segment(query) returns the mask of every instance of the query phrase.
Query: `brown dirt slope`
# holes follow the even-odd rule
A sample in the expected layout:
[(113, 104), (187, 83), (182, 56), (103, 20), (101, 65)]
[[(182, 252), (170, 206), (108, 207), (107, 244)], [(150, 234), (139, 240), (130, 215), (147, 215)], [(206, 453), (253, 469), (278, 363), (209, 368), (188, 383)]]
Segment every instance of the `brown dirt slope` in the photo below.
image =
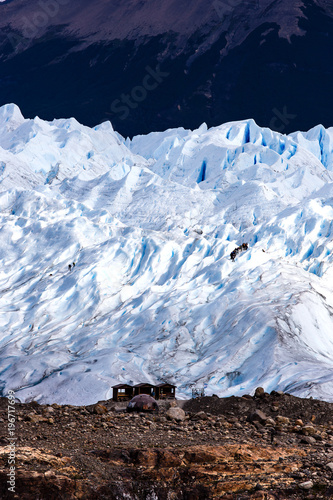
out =
[(168, 412), (168, 405), (163, 406), (158, 415), (125, 413), (110, 400), (88, 407), (28, 404), (16, 403), (15, 408), (15, 492), (8, 491), (8, 478), (10, 453), (8, 427), (7, 398), (0, 398), (0, 499), (37, 499), (41, 500), (66, 499), (205, 500), (222, 498), (229, 499), (333, 499), (333, 404), (309, 399), (305, 400), (285, 394), (263, 394), (259, 397), (225, 398), (209, 397), (175, 403), (184, 409)]

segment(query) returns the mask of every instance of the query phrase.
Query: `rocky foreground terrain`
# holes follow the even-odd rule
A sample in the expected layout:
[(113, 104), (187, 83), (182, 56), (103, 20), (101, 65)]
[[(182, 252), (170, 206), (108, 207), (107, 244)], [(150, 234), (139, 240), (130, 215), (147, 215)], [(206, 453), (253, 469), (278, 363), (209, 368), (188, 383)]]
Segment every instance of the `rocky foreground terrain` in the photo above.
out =
[(205, 397), (187, 401), (177, 401), (161, 405), (159, 414), (128, 414), (123, 411), (125, 405), (108, 401), (100, 402), (92, 406), (82, 407), (15, 403), (16, 428), (15, 493), (8, 490), (9, 437), (7, 427), (7, 398), (0, 398), (0, 498), (41, 499), (96, 499), (203, 500), (219, 498), (232, 499), (333, 499), (333, 403), (299, 398), (286, 394), (274, 392), (269, 395), (259, 388), (254, 397), (249, 396), (224, 398)]

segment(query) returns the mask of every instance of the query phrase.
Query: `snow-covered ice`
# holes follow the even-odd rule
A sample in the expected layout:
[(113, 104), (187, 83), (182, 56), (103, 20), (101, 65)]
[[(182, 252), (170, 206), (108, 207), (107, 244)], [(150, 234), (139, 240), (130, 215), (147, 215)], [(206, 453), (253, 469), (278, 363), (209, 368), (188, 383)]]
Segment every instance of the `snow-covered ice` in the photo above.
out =
[[(297, 132), (288, 136), (257, 126), (253, 120), (229, 123), (210, 129), (204, 124), (197, 130), (174, 129), (124, 140), (107, 122), (90, 130), (73, 119), (48, 121), (24, 119), (18, 107), (11, 104), (0, 108), (0, 385), (3, 396), (12, 388), (22, 401), (86, 404), (112, 397), (112, 384), (169, 381), (177, 385), (178, 394), (189, 398), (192, 387), (205, 385), (207, 394), (236, 395), (253, 392), (257, 386), (333, 401), (333, 130), (318, 126), (307, 132)], [(232, 262), (229, 252), (245, 241), (250, 247)]]

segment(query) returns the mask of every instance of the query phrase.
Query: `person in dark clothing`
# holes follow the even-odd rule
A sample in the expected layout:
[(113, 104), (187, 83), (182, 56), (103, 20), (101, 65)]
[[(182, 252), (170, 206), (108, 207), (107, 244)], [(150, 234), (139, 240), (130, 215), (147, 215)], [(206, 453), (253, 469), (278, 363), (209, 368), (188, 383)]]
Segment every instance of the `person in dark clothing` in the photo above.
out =
[(231, 252), (230, 257), (233, 263), (238, 253), (248, 250), (248, 243), (242, 243), (242, 245), (238, 247), (237, 247)]

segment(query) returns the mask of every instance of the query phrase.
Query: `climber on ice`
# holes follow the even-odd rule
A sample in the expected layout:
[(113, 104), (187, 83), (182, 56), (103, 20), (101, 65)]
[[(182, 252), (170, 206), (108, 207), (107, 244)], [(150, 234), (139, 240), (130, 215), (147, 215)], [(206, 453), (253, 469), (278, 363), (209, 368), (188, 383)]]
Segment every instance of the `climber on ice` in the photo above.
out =
[(234, 262), (235, 258), (236, 258), (237, 254), (248, 249), (248, 243), (242, 243), (242, 245), (238, 247), (237, 247), (231, 252), (230, 257), (233, 262)]

